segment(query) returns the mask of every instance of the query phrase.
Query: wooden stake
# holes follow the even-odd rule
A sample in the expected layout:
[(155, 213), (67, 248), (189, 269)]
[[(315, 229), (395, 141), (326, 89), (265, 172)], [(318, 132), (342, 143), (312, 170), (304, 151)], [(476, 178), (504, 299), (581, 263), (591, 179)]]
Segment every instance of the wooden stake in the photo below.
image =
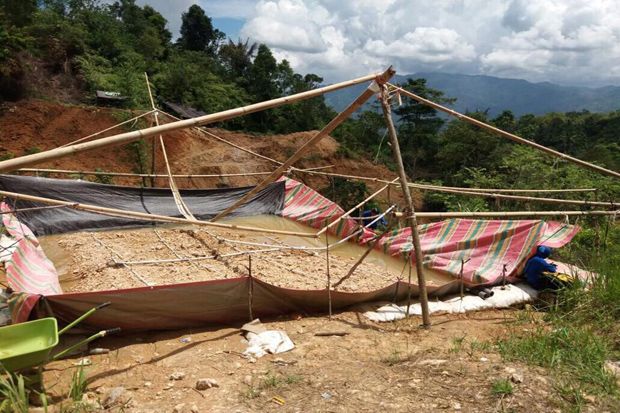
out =
[(4, 161), (0, 161), (0, 172), (10, 172), (17, 169), (38, 164), (82, 152), (105, 147), (125, 144), (138, 139), (157, 135), (176, 130), (218, 122), (299, 101), (312, 98), (333, 91), (375, 79), (380, 79), (382, 85), (393, 74), (392, 68), (388, 69), (390, 76), (373, 74), (350, 80), (296, 94), (219, 112), (181, 121), (120, 134), (70, 146), (49, 150)]
[(281, 165), (269, 176), (238, 200), (211, 220), (216, 221), (223, 218), (242, 205), (257, 193), (276, 180), (296, 162), (300, 159), (321, 140), (330, 133), (368, 100), (374, 93), (378, 92), (378, 86), (381, 86), (395, 74), (394, 70), (390, 67), (382, 74), (376, 77), (369, 87), (354, 101), (331, 121), (320, 131), (313, 137), (305, 143), (288, 159)]
[(249, 319), (250, 321), (254, 320), (253, 313), (253, 286), (252, 265), (252, 256), (248, 254), (248, 264), (249, 286), (248, 295), (249, 315)]
[[(423, 266), (423, 257), (420, 240), (418, 232), (415, 210), (411, 196), (403, 163), (396, 131), (393, 122), (387, 89), (384, 85), (382, 89), (381, 103), (395, 161), (398, 169), (402, 191), (406, 202), (407, 207), (411, 214), (408, 218), (408, 223), (411, 230), (413, 246), (415, 253), (420, 301), (422, 312), (423, 327), (427, 328), (430, 327), (430, 321), (426, 283)], [(409, 303), (408, 305), (407, 313), (409, 313)], [(411, 266), (411, 259), (408, 264)]]
[(535, 148), (548, 154), (568, 161), (578, 165), (615, 178), (620, 178), (620, 173), (604, 168), (557, 151), (505, 131), (475, 119), (438, 104), (399, 87), (389, 84), (391, 88), (419, 102), (435, 109), (449, 114), (457, 118), (506, 138), (515, 142)]
[(329, 234), (325, 232), (326, 254), (326, 268), (327, 282), (328, 304), (328, 313), (329, 319), (331, 319), (332, 313), (332, 308), (331, 285), (330, 263), (329, 246)]

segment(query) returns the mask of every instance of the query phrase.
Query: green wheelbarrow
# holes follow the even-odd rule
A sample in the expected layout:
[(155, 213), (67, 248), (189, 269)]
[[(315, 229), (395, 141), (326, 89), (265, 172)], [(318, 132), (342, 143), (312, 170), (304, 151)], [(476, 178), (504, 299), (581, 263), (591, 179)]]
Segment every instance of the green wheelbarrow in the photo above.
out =
[(0, 365), (9, 372), (41, 366), (49, 362), (60, 358), (82, 345), (110, 334), (119, 332), (120, 328), (101, 331), (50, 357), (52, 350), (59, 342), (59, 336), (100, 309), (111, 304), (108, 302), (91, 309), (59, 331), (56, 319), (52, 317), (21, 323), (0, 328)]

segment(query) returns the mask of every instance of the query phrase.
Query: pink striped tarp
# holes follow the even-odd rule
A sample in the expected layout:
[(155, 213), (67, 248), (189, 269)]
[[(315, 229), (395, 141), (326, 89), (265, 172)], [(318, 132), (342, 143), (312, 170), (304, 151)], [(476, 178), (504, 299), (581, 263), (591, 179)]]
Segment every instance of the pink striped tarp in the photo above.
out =
[[(419, 226), (422, 250), (425, 257), (424, 267), (457, 277), (460, 276), (461, 261), (466, 261), (463, 270), (463, 279), (467, 285), (490, 285), (500, 282), (504, 275), (511, 282), (521, 273), (521, 268), (527, 259), (533, 255), (538, 245), (546, 245), (553, 248), (558, 248), (568, 243), (580, 229), (576, 226), (551, 221), (531, 220), (487, 220), (452, 219)], [(321, 228), (339, 217), (344, 213), (342, 209), (307, 186), (285, 177), (286, 183), (286, 195), (283, 216), (316, 228)], [(412, 249), (411, 230), (403, 227), (380, 239), (375, 247), (390, 255), (408, 258)], [(348, 218), (342, 220), (333, 232), (340, 237), (344, 237), (359, 228), (359, 222)], [(356, 240), (361, 243), (366, 243), (377, 235), (367, 229), (364, 234)]]
[[(17, 242), (16, 247), (10, 258), (5, 264), (6, 275), (8, 284), (14, 291), (34, 294), (49, 295), (62, 293), (57, 272), (52, 262), (47, 258), (35, 236), (27, 226), (23, 224), (11, 213), (4, 213), (1, 218), (6, 230)], [(3, 213), (13, 211), (6, 203), (2, 202), (0, 208)]]

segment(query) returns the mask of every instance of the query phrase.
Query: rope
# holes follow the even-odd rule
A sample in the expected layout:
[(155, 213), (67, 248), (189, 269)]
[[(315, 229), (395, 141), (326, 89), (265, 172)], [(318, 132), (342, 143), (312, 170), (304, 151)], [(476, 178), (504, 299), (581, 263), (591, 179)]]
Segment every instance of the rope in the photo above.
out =
[(120, 265), (128, 269), (131, 274), (139, 281), (143, 283), (143, 284), (147, 286), (153, 285), (147, 281), (141, 276), (131, 268), (121, 261), (117, 261), (114, 257), (115, 254), (120, 260), (124, 259), (120, 254), (111, 247), (107, 245), (97, 238), (94, 233), (91, 232), (90, 235), (98, 244), (106, 249), (111, 253), (113, 262), (117, 265)]
[(121, 126), (128, 123), (135, 121), (156, 111), (155, 109), (149, 111), (142, 114), (120, 123), (90, 135), (83, 137), (71, 142), (62, 145), (57, 148), (64, 148), (64, 147), (79, 143), (96, 136)]

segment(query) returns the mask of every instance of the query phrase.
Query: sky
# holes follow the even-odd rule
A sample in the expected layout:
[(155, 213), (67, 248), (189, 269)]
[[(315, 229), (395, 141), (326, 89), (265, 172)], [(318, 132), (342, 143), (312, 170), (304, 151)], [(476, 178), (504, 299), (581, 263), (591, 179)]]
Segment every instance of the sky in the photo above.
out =
[(262, 0), (138, 0), (139, 4), (149, 3), (166, 17), (174, 36), (178, 35), (181, 13), (195, 3), (200, 5), (213, 20), (214, 25), (234, 40), (240, 38), (269, 45), (278, 60), (287, 59), (298, 73), (318, 73), (328, 82), (340, 81), (383, 69), (392, 64), (400, 75), (428, 71), (470, 74), (481, 74), (571, 85), (620, 85), (620, 1), (614, 0)]

